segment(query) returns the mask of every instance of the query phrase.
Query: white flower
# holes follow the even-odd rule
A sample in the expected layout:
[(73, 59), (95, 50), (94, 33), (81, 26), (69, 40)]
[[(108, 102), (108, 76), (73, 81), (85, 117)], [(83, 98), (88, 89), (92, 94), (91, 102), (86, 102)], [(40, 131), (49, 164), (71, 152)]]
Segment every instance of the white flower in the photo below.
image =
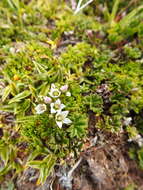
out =
[(17, 50), (13, 47), (12, 47), (9, 49), (10, 53), (14, 54), (16, 51)]
[(71, 96), (71, 94), (72, 93), (68, 92), (67, 91), (66, 96)]
[(51, 97), (55, 98), (59, 97), (61, 93), (56, 87), (53, 83), (51, 86), (51, 88), (49, 94)]
[(130, 125), (132, 120), (132, 118), (130, 117), (126, 117), (128, 118), (124, 118), (123, 124), (126, 126)]
[(139, 134), (136, 135), (136, 136), (129, 139), (128, 138), (128, 142), (132, 142), (132, 141), (137, 143), (139, 147), (142, 147), (143, 145), (143, 139), (141, 135)]
[(67, 117), (67, 116), (69, 112), (70, 111), (61, 111), (63, 112), (58, 112), (56, 115), (56, 122), (59, 128), (62, 128), (62, 125), (65, 124), (70, 124), (73, 122), (68, 118)]
[(56, 102), (50, 104), (51, 108), (51, 113), (55, 113), (60, 112), (64, 107), (65, 109), (65, 105), (61, 103), (61, 100), (59, 99), (57, 99)]
[(35, 108), (37, 114), (41, 114), (45, 112), (47, 108), (45, 104), (38, 104)]
[(49, 104), (53, 101), (52, 100), (50, 97), (46, 96), (43, 97), (45, 103), (48, 104)]
[(63, 86), (62, 85), (60, 89), (62, 92), (66, 92), (68, 89), (68, 85), (67, 84)]

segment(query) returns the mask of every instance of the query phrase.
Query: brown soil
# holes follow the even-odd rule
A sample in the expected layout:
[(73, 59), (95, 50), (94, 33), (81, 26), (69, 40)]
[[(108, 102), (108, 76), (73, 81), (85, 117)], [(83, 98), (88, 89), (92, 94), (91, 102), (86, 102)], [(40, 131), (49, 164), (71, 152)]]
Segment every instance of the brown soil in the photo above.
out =
[[(81, 155), (82, 161), (78, 167), (75, 171), (73, 175), (73, 185), (72, 190), (121, 190), (131, 184), (136, 184), (136, 190), (143, 190), (143, 171), (139, 169), (138, 165), (135, 161), (130, 159), (128, 155), (128, 150), (130, 145), (127, 142), (127, 138), (125, 134), (120, 134), (116, 135), (108, 132), (97, 132), (98, 140), (97, 142), (98, 144), (94, 146), (87, 146), (83, 153)], [(50, 182), (54, 179), (53, 187), (52, 185), (53, 190), (63, 190), (65, 189), (59, 186), (58, 179), (54, 176), (53, 178), (49, 178), (44, 186), (37, 187), (35, 184), (38, 177), (36, 170), (31, 169), (23, 173), (23, 175), (17, 178), (17, 190), (50, 190)]]

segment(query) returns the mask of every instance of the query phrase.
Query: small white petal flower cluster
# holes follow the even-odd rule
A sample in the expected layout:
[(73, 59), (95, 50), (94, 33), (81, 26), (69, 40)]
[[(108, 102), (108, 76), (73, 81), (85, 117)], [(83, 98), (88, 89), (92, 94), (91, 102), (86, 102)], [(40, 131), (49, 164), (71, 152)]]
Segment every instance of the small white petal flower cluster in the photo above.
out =
[(37, 105), (35, 109), (37, 114), (41, 114), (45, 112), (47, 110), (47, 106), (46, 104), (50, 104), (50, 112), (51, 114), (55, 114), (55, 118), (56, 124), (57, 124), (59, 128), (63, 128), (62, 127), (63, 124), (67, 124), (67, 125), (72, 123), (72, 121), (68, 118), (67, 117), (68, 113), (69, 115), (69, 111), (63, 111), (63, 110), (66, 106), (63, 104), (62, 103), (60, 99), (59, 98), (62, 93), (65, 93), (67, 97), (68, 96), (71, 96), (71, 94), (68, 90), (68, 86), (67, 84), (63, 86), (59, 89), (54, 85), (56, 84), (52, 84), (51, 87), (49, 94), (50, 96), (51, 97), (45, 96), (43, 98), (45, 104), (39, 104)]

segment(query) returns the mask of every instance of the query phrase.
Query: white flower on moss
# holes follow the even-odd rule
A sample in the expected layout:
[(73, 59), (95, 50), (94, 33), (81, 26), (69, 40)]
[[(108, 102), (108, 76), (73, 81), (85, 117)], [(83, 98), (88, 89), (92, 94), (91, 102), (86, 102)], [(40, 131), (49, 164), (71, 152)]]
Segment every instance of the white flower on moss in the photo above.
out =
[(50, 104), (51, 108), (51, 113), (55, 113), (59, 112), (66, 107), (65, 106), (65, 105), (61, 103), (61, 100), (59, 99), (58, 98), (55, 102)]
[(49, 94), (50, 96), (54, 98), (58, 98), (59, 97), (61, 93), (56, 87), (53, 83), (51, 86), (51, 88)]
[(66, 92), (68, 89), (68, 85), (67, 84), (62, 86), (61, 86), (60, 90), (63, 92)]
[(62, 112), (58, 112), (56, 115), (56, 122), (59, 128), (63, 128), (62, 127), (63, 124), (67, 124), (67, 125), (72, 123), (72, 121), (68, 118), (67, 117), (67, 116), (69, 112), (70, 111), (60, 111)]
[(128, 142), (132, 142), (132, 141), (137, 143), (139, 147), (142, 147), (143, 145), (143, 139), (141, 135), (139, 134), (137, 134), (137, 135), (129, 139), (128, 138)]
[(47, 109), (46, 105), (44, 104), (38, 104), (35, 108), (37, 114), (41, 114), (45, 112)]
[(53, 101), (52, 100), (50, 97), (46, 96), (43, 97), (45, 103), (48, 104), (49, 104)]
[(132, 118), (131, 117), (128, 117), (124, 118), (123, 124), (126, 126), (130, 125), (132, 121)]
[(68, 91), (66, 94), (66, 96), (70, 97), (71, 95), (72, 94)]

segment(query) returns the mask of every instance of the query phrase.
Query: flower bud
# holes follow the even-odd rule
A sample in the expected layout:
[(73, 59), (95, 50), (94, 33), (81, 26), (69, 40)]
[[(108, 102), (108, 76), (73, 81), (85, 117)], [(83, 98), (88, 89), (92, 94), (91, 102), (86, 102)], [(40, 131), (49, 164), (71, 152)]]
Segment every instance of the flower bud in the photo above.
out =
[(72, 95), (70, 94), (72, 93), (68, 92), (67, 91), (66, 96), (70, 97)]
[(66, 84), (67, 85), (63, 85), (60, 89), (62, 92), (66, 92), (68, 89), (68, 85)]
[(49, 104), (53, 101), (52, 100), (50, 97), (46, 96), (43, 98), (45, 103), (48, 104)]

